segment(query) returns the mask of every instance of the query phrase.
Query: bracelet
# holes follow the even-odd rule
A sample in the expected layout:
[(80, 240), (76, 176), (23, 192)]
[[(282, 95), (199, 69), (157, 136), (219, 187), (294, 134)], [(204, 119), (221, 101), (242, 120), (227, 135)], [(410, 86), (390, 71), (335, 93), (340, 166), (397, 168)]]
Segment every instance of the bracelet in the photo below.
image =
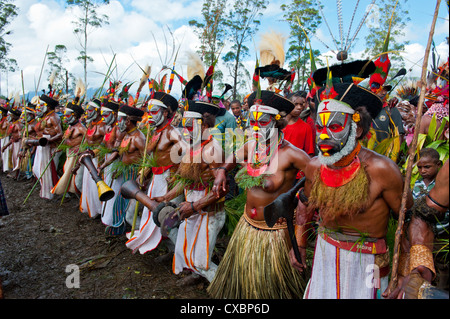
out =
[(413, 245), (410, 250), (410, 272), (419, 266), (423, 266), (431, 270), (435, 276), (436, 273), (434, 265), (433, 255), (432, 252), (427, 246), (423, 245)]
[(217, 168), (213, 168), (211, 169), (216, 170), (223, 169), (226, 173), (227, 169), (224, 167), (215, 167)]
[(198, 213), (197, 212), (194, 207), (193, 202), (190, 202), (192, 210), (194, 213)]

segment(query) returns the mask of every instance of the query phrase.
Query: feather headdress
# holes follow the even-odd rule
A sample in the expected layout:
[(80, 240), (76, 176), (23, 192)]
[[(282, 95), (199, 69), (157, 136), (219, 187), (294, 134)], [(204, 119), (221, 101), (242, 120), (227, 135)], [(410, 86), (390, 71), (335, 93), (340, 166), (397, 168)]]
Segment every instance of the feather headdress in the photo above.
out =
[(191, 51), (187, 52), (187, 60), (188, 58), (187, 67), (187, 76), (190, 81), (194, 76), (199, 75), (203, 81), (204, 77), (205, 79), (205, 67), (203, 62), (198, 54), (194, 52)]
[(283, 34), (272, 30), (262, 35), (261, 36), (259, 47), (260, 55), (260, 64), (263, 66), (273, 64), (283, 67), (285, 60), (285, 51), (284, 49), (286, 38)]
[(78, 78), (75, 89), (75, 98), (74, 100), (75, 104), (79, 104), (81, 98), (86, 92), (86, 88), (81, 78)]

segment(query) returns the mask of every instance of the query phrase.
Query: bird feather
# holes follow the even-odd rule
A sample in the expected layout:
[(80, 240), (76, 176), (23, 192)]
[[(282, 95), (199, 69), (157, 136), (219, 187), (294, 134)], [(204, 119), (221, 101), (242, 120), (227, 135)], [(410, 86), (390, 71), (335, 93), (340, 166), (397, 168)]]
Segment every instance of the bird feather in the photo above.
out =
[(281, 67), (283, 67), (285, 60), (285, 49), (284, 51), (285, 42), (287, 38), (281, 33), (272, 30), (261, 35), (259, 47), (260, 55), (260, 63), (262, 66), (271, 64), (276, 63)]
[(190, 51), (188, 52), (187, 53), (187, 60), (188, 58), (187, 67), (187, 76), (190, 81), (195, 75), (199, 75), (202, 79), (202, 81), (205, 77), (205, 67), (200, 57), (197, 53)]

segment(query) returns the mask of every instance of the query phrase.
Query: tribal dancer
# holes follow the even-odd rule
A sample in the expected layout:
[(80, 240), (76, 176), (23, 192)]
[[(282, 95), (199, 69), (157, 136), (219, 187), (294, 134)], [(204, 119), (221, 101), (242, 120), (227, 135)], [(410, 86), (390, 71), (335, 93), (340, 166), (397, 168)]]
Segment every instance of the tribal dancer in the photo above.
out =
[[(9, 123), (7, 119), (8, 111), (8, 104), (6, 104), (0, 105), (0, 151), (6, 143), (8, 143), (9, 139), (9, 135), (6, 134), (8, 127)], [(3, 172), (9, 171), (9, 167), (8, 163), (9, 161), (9, 157), (7, 152), (0, 152), (1, 153), (2, 167)]]
[(36, 105), (32, 103), (34, 101), (28, 103), (27, 107), (22, 110), (21, 120), (24, 127), (22, 131), (22, 138), (21, 149), (19, 153), (20, 163), (20, 168), (22, 172), (24, 172), (26, 178), (29, 179), (33, 176), (32, 172), (32, 168), (36, 147), (28, 144), (27, 141), (30, 140), (36, 140), (37, 136), (37, 133), (34, 126), (36, 122), (35, 116), (36, 118), (35, 109)]
[[(145, 147), (145, 137), (143, 133), (137, 129), (137, 123), (142, 120), (144, 112), (141, 110), (124, 104), (120, 106), (118, 114), (118, 128), (120, 132), (125, 134), (122, 140), (117, 140), (111, 156), (102, 164), (98, 168), (99, 175), (105, 167), (112, 164), (118, 158), (112, 168), (119, 186), (131, 179), (136, 179), (138, 171), (139, 162), (143, 154)], [(125, 233), (126, 225), (125, 219), (129, 204), (129, 200), (124, 198), (119, 194), (115, 199), (112, 211), (112, 226), (106, 226), (106, 233), (109, 235), (121, 235)], [(110, 212), (105, 212), (105, 214), (110, 214)]]
[(182, 123), (190, 145), (189, 151), (183, 155), (181, 162), (175, 175), (177, 179), (173, 188), (165, 195), (154, 200), (167, 202), (172, 200), (181, 194), (184, 194), (184, 201), (177, 205), (181, 223), (175, 231), (169, 233), (170, 239), (175, 242), (175, 249), (173, 263), (173, 274), (179, 274), (184, 268), (195, 272), (183, 283), (187, 283), (201, 276), (211, 281), (215, 274), (217, 267), (211, 260), (217, 237), (225, 222), (224, 198), (226, 191), (221, 192), (217, 198), (209, 186), (214, 177), (214, 171), (220, 168), (223, 158), (223, 153), (220, 143), (212, 137), (211, 130), (215, 124), (215, 116), (219, 111), (219, 107), (209, 102), (189, 101), (183, 116)]
[(68, 126), (64, 134), (64, 144), (68, 146), (66, 153), (66, 161), (63, 168), (63, 174), (57, 184), (51, 189), (52, 194), (62, 195), (68, 192), (76, 194), (80, 194), (82, 185), (83, 171), (78, 170), (78, 174), (73, 174), (72, 168), (73, 169), (77, 162), (80, 147), (86, 133), (86, 129), (80, 121), (81, 116), (84, 114), (84, 109), (79, 105), (77, 99), (72, 102), (67, 103), (65, 108), (63, 120)]
[(261, 91), (261, 96), (257, 97), (259, 93), (254, 91), (249, 97), (249, 122), (253, 137), (236, 152), (236, 158), (229, 159), (217, 173), (214, 191), (223, 190), (223, 183), (226, 179), (225, 170), (230, 171), (239, 162), (243, 161), (243, 166), (236, 176), (236, 181), (242, 188), (246, 188), (247, 196), (245, 210), (232, 236), (224, 256), (219, 265), (216, 276), (207, 289), (212, 298), (229, 298), (233, 299), (246, 298), (265, 299), (288, 298), (300, 298), (306, 283), (301, 274), (290, 265), (289, 258), (290, 241), (289, 243), (286, 222), (279, 222), (271, 229), (264, 220), (264, 207), (270, 204), (279, 196), (291, 188), (296, 179), (297, 172), (305, 169), (306, 164), (310, 161), (308, 154), (294, 146), (283, 138), (282, 130), (286, 124), (285, 116), (294, 109), (294, 104), (289, 100), (271, 91)]
[[(390, 213), (398, 217), (403, 190), (403, 178), (397, 165), (390, 159), (363, 147), (359, 142), (368, 132), (372, 118), (375, 118), (382, 108), (382, 101), (370, 91), (353, 83), (338, 83), (332, 84), (331, 73), (326, 75), (326, 86), (316, 92), (317, 117), (316, 122), (319, 156), (311, 160), (305, 170), (306, 180), (305, 187), (298, 193), (299, 198), (296, 215), (296, 222), (298, 226), (297, 238), (302, 254), (302, 264), (290, 253), (292, 264), (302, 271), (306, 266), (306, 254), (304, 249), (314, 212), (318, 210), (319, 224), (311, 278), (308, 284), (304, 297), (310, 299), (318, 298), (339, 299), (366, 299), (379, 298), (387, 285), (389, 269), (389, 253), (387, 248), (386, 237)], [(412, 206), (413, 200), (411, 191), (407, 195), (407, 208)], [(367, 285), (367, 276), (374, 278), (371, 283)], [(342, 73), (345, 73), (345, 65), (341, 65)], [(315, 78), (315, 82), (319, 84), (323, 82)], [(341, 79), (346, 77), (341, 73)]]
[[(148, 156), (152, 159), (151, 168), (152, 178), (148, 187), (147, 196), (151, 199), (165, 195), (168, 190), (168, 181), (172, 172), (176, 171), (178, 164), (173, 162), (171, 153), (176, 145), (180, 151), (182, 147), (177, 144), (182, 142), (182, 137), (179, 131), (171, 125), (171, 121), (178, 108), (178, 103), (176, 99), (167, 93), (158, 91), (154, 93), (153, 98), (149, 100), (148, 120), (149, 128), (154, 128), (153, 134), (148, 142), (147, 151)], [(134, 252), (138, 250), (142, 254), (152, 250), (158, 246), (162, 239), (161, 231), (153, 220), (152, 214), (147, 207), (144, 207), (141, 219), (139, 232), (137, 230), (125, 245)], [(155, 200), (153, 210), (158, 204)], [(138, 181), (141, 179), (139, 175)]]
[(7, 176), (12, 178), (16, 178), (16, 173), (19, 173), (20, 169), (19, 165), (20, 161), (19, 157), (19, 153), (21, 145), (21, 134), (23, 127), (21, 120), (20, 122), (21, 111), (17, 108), (11, 107), (8, 111), (7, 119), (10, 124), (9, 125), (6, 133), (10, 136), (9, 141), (2, 147), (1, 151), (4, 152), (9, 148), (10, 155), (11, 161), (11, 172)]
[[(117, 119), (119, 107), (119, 103), (112, 100), (103, 100), (101, 107), (101, 113), (103, 121), (105, 124), (105, 134), (100, 148), (105, 154), (103, 159), (101, 154), (99, 154), (99, 159), (104, 161), (108, 160), (114, 156), (112, 152), (116, 143), (120, 142), (124, 135), (124, 133), (120, 132), (117, 125)], [(116, 198), (120, 190), (120, 185), (113, 175), (112, 169), (113, 165), (108, 165), (104, 171), (104, 182), (114, 190), (114, 197), (109, 200), (102, 203), (102, 213), (101, 217), (102, 223), (108, 226), (113, 226), (113, 206)], [(114, 161), (118, 161), (118, 158)]]
[(57, 153), (51, 160), (51, 153), (61, 142), (63, 135), (60, 119), (55, 112), (55, 108), (59, 105), (59, 101), (43, 93), (37, 101), (36, 99), (36, 117), (39, 119), (34, 127), (38, 139), (43, 137), (47, 139), (47, 144), (44, 146), (38, 145), (36, 151), (33, 166), (33, 173), (38, 180), (40, 179), (41, 188), (40, 193), (41, 198), (52, 199), (53, 197), (51, 190), (58, 180), (56, 172), (58, 165), (60, 153)]
[[(85, 141), (87, 144), (88, 148), (93, 150), (95, 155), (97, 154), (99, 146), (103, 140), (105, 133), (105, 124), (102, 120), (101, 111), (101, 101), (98, 99), (94, 99), (88, 103), (86, 109), (87, 119), (86, 117), (87, 125), (87, 129)], [(82, 194), (80, 200), (80, 211), (83, 213), (87, 213), (91, 218), (95, 218), (102, 213), (102, 204), (98, 196), (97, 186), (88, 169), (84, 169), (83, 176)], [(96, 167), (98, 164), (98, 160), (95, 156), (92, 160)]]

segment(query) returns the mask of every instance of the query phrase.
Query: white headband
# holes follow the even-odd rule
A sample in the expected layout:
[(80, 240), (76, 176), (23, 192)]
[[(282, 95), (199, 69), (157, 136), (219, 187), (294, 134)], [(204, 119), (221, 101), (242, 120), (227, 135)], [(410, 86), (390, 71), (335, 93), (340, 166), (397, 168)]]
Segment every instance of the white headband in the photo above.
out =
[(341, 112), (349, 114), (354, 114), (355, 110), (354, 109), (350, 107), (350, 105), (344, 102), (332, 99), (328, 99), (321, 102), (318, 107), (318, 113), (327, 112)]
[(89, 100), (88, 105), (95, 107), (93, 108), (97, 108), (102, 107), (97, 104), (91, 101), (90, 102)]
[(124, 113), (119, 111), (118, 113), (118, 117), (124, 117), (128, 116), (128, 115)]
[(275, 115), (279, 114), (279, 110), (276, 109), (272, 107), (264, 105), (252, 105), (249, 110), (251, 112), (261, 112)]
[(101, 111), (109, 111), (113, 112), (113, 110), (109, 108), (102, 106), (101, 109)]
[(186, 111), (183, 113), (183, 117), (198, 118), (202, 118), (202, 114), (198, 113), (199, 112)]
[(166, 108), (168, 107), (161, 101), (156, 99), (151, 99), (149, 102), (149, 106), (154, 105), (160, 106)]

